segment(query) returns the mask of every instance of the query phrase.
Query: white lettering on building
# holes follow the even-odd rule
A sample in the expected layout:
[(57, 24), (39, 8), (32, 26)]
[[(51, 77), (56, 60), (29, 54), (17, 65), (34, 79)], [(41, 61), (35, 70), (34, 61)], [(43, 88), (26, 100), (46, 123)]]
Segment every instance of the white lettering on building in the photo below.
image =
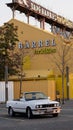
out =
[(50, 11), (46, 9), (41, 6), (31, 2), (31, 9), (35, 11), (40, 14), (53, 19), (56, 20), (57, 19), (57, 15), (51, 11)]
[(33, 42), (25, 41), (24, 43), (20, 42), (18, 44), (18, 48), (21, 48), (19, 49), (24, 48), (28, 48), (26, 49), (31, 48), (39, 48), (53, 46), (51, 47), (56, 46), (56, 44), (55, 39), (51, 39), (53, 40), (44, 40), (46, 41), (39, 40), (38, 42), (32, 41)]

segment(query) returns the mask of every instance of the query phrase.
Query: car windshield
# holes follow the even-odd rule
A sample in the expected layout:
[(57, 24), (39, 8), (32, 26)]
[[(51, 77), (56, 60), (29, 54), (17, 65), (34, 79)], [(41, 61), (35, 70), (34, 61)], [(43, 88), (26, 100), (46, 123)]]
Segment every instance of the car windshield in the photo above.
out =
[(25, 93), (25, 100), (28, 100), (26, 101), (30, 100), (34, 100), (47, 99), (48, 98), (44, 93), (40, 92), (28, 92), (30, 93)]

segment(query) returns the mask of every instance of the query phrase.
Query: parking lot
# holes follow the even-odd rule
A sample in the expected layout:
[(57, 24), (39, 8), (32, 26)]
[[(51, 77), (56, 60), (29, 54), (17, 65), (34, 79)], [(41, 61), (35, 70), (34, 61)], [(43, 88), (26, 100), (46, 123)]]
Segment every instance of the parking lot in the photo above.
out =
[(73, 101), (71, 100), (67, 101), (66, 101), (64, 105), (62, 105), (62, 110), (58, 117), (47, 116), (45, 117), (46, 116), (38, 117), (33, 117), (33, 119), (28, 119), (23, 115), (17, 115), (17, 116), (12, 118), (8, 116), (6, 106), (5, 108), (5, 104), (0, 104), (0, 130), (73, 130)]

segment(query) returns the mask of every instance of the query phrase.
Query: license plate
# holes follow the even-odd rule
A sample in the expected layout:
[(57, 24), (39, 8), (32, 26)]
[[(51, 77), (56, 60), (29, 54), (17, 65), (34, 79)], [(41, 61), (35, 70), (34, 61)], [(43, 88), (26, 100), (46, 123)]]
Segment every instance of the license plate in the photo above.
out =
[(53, 113), (57, 113), (58, 111), (56, 108), (53, 112)]
[(60, 109), (57, 109), (53, 110), (53, 113), (59, 113), (60, 111)]

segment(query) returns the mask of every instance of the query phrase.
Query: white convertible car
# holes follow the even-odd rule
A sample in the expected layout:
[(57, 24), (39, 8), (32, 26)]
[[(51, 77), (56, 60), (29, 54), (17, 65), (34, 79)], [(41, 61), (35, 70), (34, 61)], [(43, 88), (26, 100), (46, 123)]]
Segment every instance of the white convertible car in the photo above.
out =
[(54, 116), (55, 117), (57, 117), (60, 112), (61, 111), (59, 102), (50, 100), (50, 98), (49, 98), (44, 94), (40, 92), (25, 92), (24, 94), (23, 92), (23, 97), (19, 99), (11, 101), (7, 101), (6, 106), (8, 108), (8, 112), (9, 116), (13, 116), (17, 113), (25, 113), (27, 116), (27, 118), (32, 118), (33, 115), (48, 115), (50, 114)]

